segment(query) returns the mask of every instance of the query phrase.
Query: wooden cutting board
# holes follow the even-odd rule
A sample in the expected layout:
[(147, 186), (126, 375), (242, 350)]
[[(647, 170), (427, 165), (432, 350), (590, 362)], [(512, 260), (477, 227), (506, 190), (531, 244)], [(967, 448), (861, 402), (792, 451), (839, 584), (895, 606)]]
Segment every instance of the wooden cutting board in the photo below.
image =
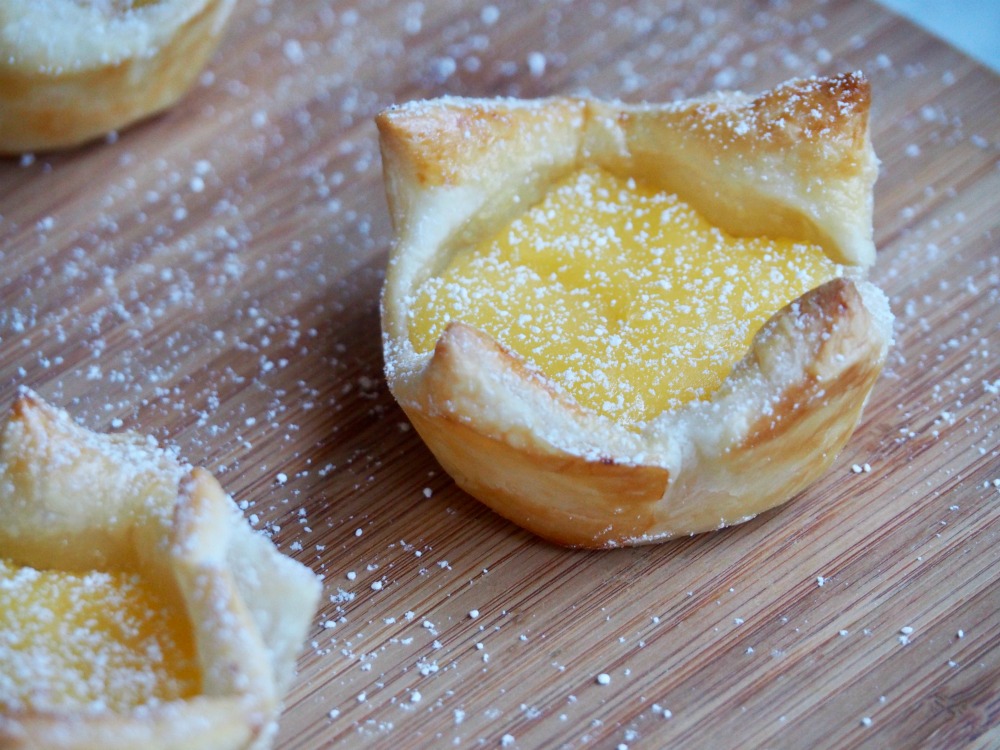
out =
[[(1000, 747), (1000, 83), (998, 77), (903, 20), (867, 2), (728, 3), (642, 2), (288, 2), (242, 0), (219, 53), (196, 89), (174, 110), (106, 142), (67, 153), (0, 162), (0, 394), (4, 409), (24, 383), (98, 430), (129, 428), (151, 433), (217, 474), (257, 527), (326, 578), (325, 600), (304, 648), (277, 741), (279, 748), (362, 747), (927, 748)], [(532, 96), (581, 91), (629, 100), (666, 100), (722, 87), (757, 91), (799, 74), (865, 70), (874, 87), (873, 138), (883, 166), (876, 193), (877, 282), (889, 293), (898, 319), (896, 345), (858, 431), (828, 475), (789, 505), (737, 528), (641, 549), (596, 553), (557, 549), (510, 525), (455, 488), (406, 423), (381, 379), (378, 298), (390, 236), (372, 115), (391, 102), (443, 94)]]

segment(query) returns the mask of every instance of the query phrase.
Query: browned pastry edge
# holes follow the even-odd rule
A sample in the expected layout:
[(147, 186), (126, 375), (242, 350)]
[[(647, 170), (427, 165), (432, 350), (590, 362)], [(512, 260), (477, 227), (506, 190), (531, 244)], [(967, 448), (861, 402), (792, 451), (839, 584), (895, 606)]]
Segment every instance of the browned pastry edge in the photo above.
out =
[[(623, 176), (634, 176), (682, 197), (711, 222), (735, 235), (787, 237), (820, 244), (838, 262), (867, 267), (876, 260), (872, 236), (872, 192), (878, 164), (869, 140), (870, 83), (858, 72), (834, 77), (790, 81), (756, 97), (729, 92), (661, 105), (638, 105), (577, 98), (529, 100), (444, 98), (430, 102), (413, 102), (383, 111), (375, 120), (379, 128), (389, 207), (397, 233), (405, 237), (408, 222), (424, 217), (419, 205), (432, 193), (462, 188), (491, 195), (476, 222), (493, 226), (538, 200), (537, 190), (588, 162)], [(515, 194), (520, 199), (515, 207), (508, 203)]]
[[(454, 323), (440, 339), (420, 389), (421, 401), (401, 403), (412, 423), (458, 485), (508, 519), (558, 544), (585, 547), (610, 547), (652, 542), (679, 535), (702, 532), (742, 522), (794, 496), (825, 472), (853, 431), (866, 398), (878, 376), (885, 354), (885, 340), (870, 334), (876, 325), (854, 282), (836, 278), (776, 314), (755, 339), (751, 350), (712, 401), (693, 405), (640, 437), (649, 455), (645, 461), (628, 456), (582, 454), (561, 448), (537, 434), (530, 422), (510, 423), (500, 415), (492, 423), (484, 413), (474, 414), (475, 406), (524, 397), (516, 389), (532, 389), (539, 401), (563, 399), (533, 373), (511, 386), (493, 376), (500, 371), (512, 378), (525, 369), (522, 360), (474, 328)], [(569, 424), (560, 429), (600, 434), (601, 422), (571, 403)], [(728, 420), (744, 428), (703, 438), (712, 420)], [(755, 391), (752, 399), (742, 398), (748, 389)], [(670, 460), (678, 449), (682, 460)]]

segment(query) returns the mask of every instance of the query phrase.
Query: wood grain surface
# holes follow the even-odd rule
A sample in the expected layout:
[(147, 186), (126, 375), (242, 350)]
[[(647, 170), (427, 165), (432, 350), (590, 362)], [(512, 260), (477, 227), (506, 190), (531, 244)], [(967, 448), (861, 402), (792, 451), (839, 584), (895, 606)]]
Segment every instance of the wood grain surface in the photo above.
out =
[[(96, 429), (141, 429), (215, 472), (255, 526), (325, 577), (325, 598), (303, 651), (277, 742), (278, 747), (1000, 748), (1000, 82), (996, 76), (903, 20), (867, 2), (537, 2), (347, 2), (242, 0), (218, 54), (194, 91), (170, 112), (105, 141), (71, 152), (0, 161), (0, 408), (25, 384)], [(873, 139), (883, 165), (876, 192), (877, 282), (889, 293), (897, 318), (897, 343), (858, 430), (829, 474), (787, 506), (737, 528), (645, 548), (597, 553), (557, 549), (510, 525), (455, 488), (406, 423), (380, 376), (379, 293), (390, 235), (372, 115), (393, 102), (444, 94), (533, 96), (584, 91), (604, 97), (657, 102), (721, 87), (758, 91), (795, 75), (863, 69), (874, 83)]]

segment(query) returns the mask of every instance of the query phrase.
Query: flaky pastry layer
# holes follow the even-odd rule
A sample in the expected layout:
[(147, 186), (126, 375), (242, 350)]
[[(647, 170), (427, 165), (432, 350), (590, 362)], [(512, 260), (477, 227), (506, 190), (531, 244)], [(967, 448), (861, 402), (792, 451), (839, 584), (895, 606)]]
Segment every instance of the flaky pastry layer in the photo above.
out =
[(0, 711), (0, 746), (7, 748), (49, 748), (62, 750), (148, 748), (155, 750), (260, 750), (271, 745), (284, 693), (293, 676), (296, 656), (316, 608), (320, 591), (319, 579), (305, 567), (280, 554), (270, 541), (251, 530), (216, 480), (206, 470), (184, 466), (150, 440), (133, 434), (105, 435), (89, 431), (27, 391), (16, 400), (0, 441), (0, 556), (20, 566), (59, 571), (124, 571), (141, 575), (190, 617), (201, 675), (201, 693), (191, 698), (138, 707), (127, 713), (39, 710), (28, 707)]
[(190, 88), (216, 47), (236, 0), (155, 0), (128, 8), (128, 3), (105, 0), (83, 3), (72, 0), (0, 0), (0, 154), (41, 151), (78, 145), (170, 107)]
[[(792, 81), (755, 97), (731, 92), (663, 105), (629, 105), (585, 99), (479, 100), (449, 98), (394, 107), (378, 115), (387, 197), (396, 234), (383, 293), (383, 339), (388, 385), (422, 437), (457, 484), (505, 517), (555, 542), (574, 546), (605, 547), (646, 543), (738, 523), (791, 498), (825, 471), (852, 432), (890, 347), (892, 318), (884, 294), (861, 278), (876, 257), (872, 236), (872, 191), (878, 165), (868, 137), (869, 85), (859, 73), (835, 77)], [(750, 350), (711, 399), (659, 415), (637, 431), (585, 410), (530, 365), (480, 331), (456, 321), (449, 326), (431, 353), (415, 352), (408, 332), (408, 308), (418, 285), (445, 267), (453, 254), (493, 234), (541, 199), (555, 182), (587, 163), (676, 194), (716, 225), (735, 235), (782, 237), (819, 244), (832, 259), (855, 269), (784, 307), (758, 333)]]

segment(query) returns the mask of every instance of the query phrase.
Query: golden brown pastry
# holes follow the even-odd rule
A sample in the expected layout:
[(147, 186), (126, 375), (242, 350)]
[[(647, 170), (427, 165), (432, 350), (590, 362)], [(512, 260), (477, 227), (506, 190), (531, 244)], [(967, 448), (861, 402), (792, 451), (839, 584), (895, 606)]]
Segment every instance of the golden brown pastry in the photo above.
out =
[(38, 151), (78, 145), (172, 106), (192, 85), (216, 47), (235, 0), (0, 0), (0, 153)]
[(185, 466), (146, 438), (132, 434), (103, 435), (91, 432), (26, 391), (16, 401), (0, 442), (0, 699), (0, 746), (7, 748), (163, 748), (219, 750), (268, 747), (275, 730), (282, 697), (293, 675), (296, 655), (315, 611), (320, 589), (316, 575), (278, 552), (268, 539), (252, 531), (210, 473)]
[[(824, 472), (852, 432), (890, 346), (892, 318), (884, 294), (861, 278), (876, 257), (872, 237), (872, 189), (878, 168), (868, 135), (869, 85), (859, 73), (791, 82), (755, 97), (730, 92), (664, 105), (630, 105), (564, 97), (536, 101), (444, 99), (392, 107), (378, 116), (387, 195), (396, 235), (383, 294), (383, 337), (388, 385), (424, 440), (460, 486), (510, 520), (555, 542), (587, 548), (648, 543), (740, 523), (791, 498)], [(524, 217), (536, 211), (535, 223), (561, 222), (549, 198), (583, 170), (599, 170), (631, 188), (640, 183), (677, 197), (709, 223), (709, 238), (769, 238), (819, 249), (833, 270), (815, 287), (792, 297), (755, 333), (717, 386), (632, 422), (589, 405), (530, 358), (454, 314), (428, 347), (422, 344), (418, 307), (429, 285), (448, 288), (455, 263), (486, 238), (513, 236)], [(475, 267), (491, 273), (509, 259), (494, 259)], [(481, 294), (449, 290), (456, 299)]]

